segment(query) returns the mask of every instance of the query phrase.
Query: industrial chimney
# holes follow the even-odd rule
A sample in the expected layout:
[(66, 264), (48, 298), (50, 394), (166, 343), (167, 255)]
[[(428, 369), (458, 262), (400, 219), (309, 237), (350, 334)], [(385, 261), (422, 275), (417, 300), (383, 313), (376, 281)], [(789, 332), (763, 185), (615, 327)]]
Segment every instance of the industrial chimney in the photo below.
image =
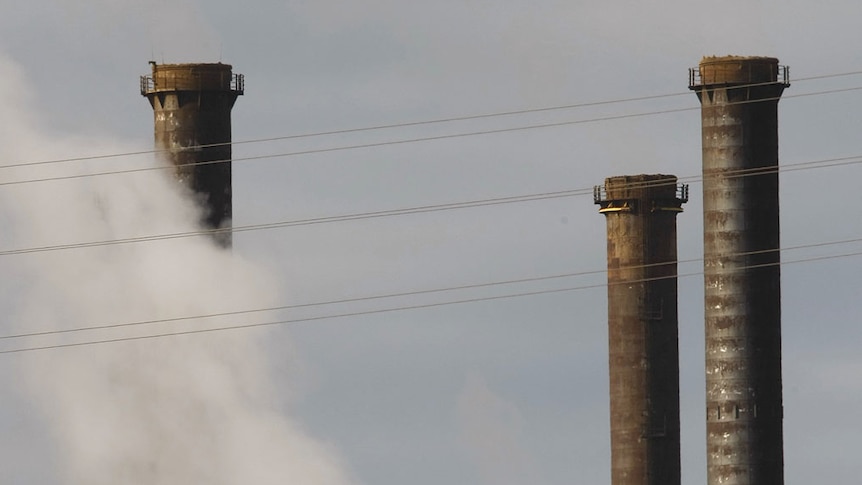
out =
[(688, 198), (688, 185), (678, 185), (674, 175), (636, 175), (606, 178), (604, 186), (594, 187), (594, 202), (600, 206), (599, 212), (606, 216), (607, 229), (608, 307), (612, 485), (680, 485), (680, 469), (679, 351), (678, 346), (676, 216)]
[(698, 68), (690, 69), (689, 88), (696, 92), (702, 106), (705, 316), (706, 358), (707, 482), (711, 485), (781, 485), (783, 481), (782, 397), (780, 319), (780, 281), (777, 105), (783, 91), (788, 85), (788, 70), (773, 57), (704, 57)]
[(231, 186), (231, 110), (238, 96), (244, 93), (244, 77), (240, 74), (233, 74), (231, 65), (219, 63), (200, 64), (157, 64), (151, 61), (152, 75), (141, 77), (141, 94), (147, 97), (154, 111), (155, 149), (174, 166), (177, 178), (193, 191), (205, 213), (202, 222), (203, 227), (214, 230), (223, 229), (227, 232), (215, 233), (216, 240), (223, 246), (231, 246), (229, 227), (232, 213)]

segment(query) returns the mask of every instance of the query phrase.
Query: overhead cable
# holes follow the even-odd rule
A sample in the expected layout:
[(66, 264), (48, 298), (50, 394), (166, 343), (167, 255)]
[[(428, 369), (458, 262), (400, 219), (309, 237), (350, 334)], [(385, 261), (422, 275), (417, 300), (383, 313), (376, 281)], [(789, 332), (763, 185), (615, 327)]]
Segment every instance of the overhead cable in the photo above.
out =
[[(680, 92), (596, 101), (507, 111), (405, 122), (296, 134), (219, 143), (195, 145), (186, 148), (199, 149), (230, 145), (254, 144), (277, 141), (282, 141), (401, 128), (483, 119), (583, 108), (675, 97), (688, 96), (690, 92)], [(0, 165), (0, 169), (38, 166), (83, 161), (126, 157), (169, 152), (164, 149), (152, 149), (108, 154), (16, 163)], [(700, 109), (698, 106), (677, 110), (669, 110), (631, 114), (627, 116), (589, 119), (570, 122), (564, 124), (588, 123), (613, 120), (628, 117), (636, 117), (671, 113), (675, 112)], [(794, 79), (793, 83), (856, 75), (862, 74), (862, 70), (830, 74)], [(790, 98), (843, 92), (862, 89), (862, 87), (847, 88), (784, 96), (785, 99)], [(754, 83), (734, 86), (738, 88), (753, 87), (774, 83)], [(778, 98), (767, 98), (750, 101), (744, 101), (739, 103), (772, 101)], [(465, 134), (459, 136), (472, 136), (495, 133), (495, 131)], [(540, 125), (517, 128), (523, 130), (547, 127)], [(231, 160), (219, 160), (210, 163), (225, 163)], [(124, 170), (114, 173), (129, 173)], [(111, 173), (100, 173), (95, 175), (106, 175)], [(423, 138), (414, 141), (428, 141)]]
[[(0, 336), (0, 340), (4, 340), (112, 329), (145, 326), (166, 323), (277, 311), (345, 304), (384, 299), (388, 299), (491, 287), (525, 283), (532, 283), (573, 277), (599, 275), (607, 273), (606, 269), (504, 280), (492, 282), (468, 284), (438, 288), (341, 299), (299, 304), (283, 305), (271, 307), (238, 310), (232, 311), (129, 322), (93, 325), (59, 330), (50, 330), (4, 335)], [(862, 238), (804, 244), (794, 246), (723, 254), (724, 257), (742, 257), (823, 247), (856, 243), (862, 242)], [(703, 258), (692, 259), (626, 266), (619, 268), (625, 270), (635, 270), (701, 262)], [(641, 280), (626, 280), (626, 283), (637, 282)], [(745, 266), (745, 268), (761, 267), (759, 265)]]
[[(94, 177), (177, 169), (187, 165), (203, 166), (235, 162), (246, 162), (266, 159), (296, 157), (317, 154), (373, 148), (486, 135), (543, 129), (589, 123), (626, 119), (688, 111), (700, 110), (700, 107), (689, 107), (637, 113), (633, 113), (576, 120), (571, 120), (513, 127), (465, 132), (378, 142), (312, 149), (272, 154), (258, 155), (174, 165), (166, 164), (128, 169), (95, 172), (0, 182), (0, 186), (7, 186), (55, 181), (71, 180)], [(837, 93), (856, 90), (862, 90), (862, 86), (803, 94), (792, 96), (784, 96), (783, 99), (798, 97)], [(727, 103), (723, 106), (763, 102), (780, 99), (776, 97)]]
[[(25, 254), (155, 241), (204, 236), (229, 232), (237, 233), (252, 231), (350, 221), (415, 214), (471, 208), (589, 195), (593, 193), (593, 187), (568, 190), (456, 202), (350, 214), (238, 226), (232, 228), (208, 229), (104, 240), (11, 249), (0, 251), (0, 257)], [(808, 170), (858, 164), (862, 163), (862, 155), (832, 158), (797, 163), (738, 170), (725, 172), (722, 176), (728, 178), (746, 177), (786, 171)], [(693, 175), (677, 178), (681, 182), (696, 183), (702, 181), (703, 175)], [(650, 182), (646, 184), (665, 185), (666, 181)], [(632, 185), (643, 186), (643, 181)]]
[[(374, 310), (358, 311), (326, 315), (248, 324), (231, 325), (137, 336), (132, 336), (58, 344), (13, 348), (0, 351), (0, 355), (105, 344), (210, 333), (235, 330), (287, 325), (325, 320), (430, 308), (542, 295), (600, 288), (606, 287), (608, 283), (598, 284), (524, 292), (430, 303), (400, 306)], [(758, 268), (827, 260), (857, 256), (862, 255), (861, 251), (836, 255), (814, 257), (776, 263), (769, 263), (738, 267), (738, 270), (754, 268)], [(702, 271), (685, 274), (642, 279), (638, 280), (627, 280), (625, 284), (654, 281), (672, 278), (682, 278), (703, 275)]]

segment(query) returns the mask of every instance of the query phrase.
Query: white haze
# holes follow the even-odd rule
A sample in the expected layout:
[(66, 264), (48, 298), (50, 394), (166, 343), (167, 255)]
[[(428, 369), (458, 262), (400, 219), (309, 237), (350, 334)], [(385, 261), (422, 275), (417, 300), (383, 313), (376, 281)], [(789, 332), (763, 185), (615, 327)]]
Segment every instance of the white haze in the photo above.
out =
[[(9, 483), (113, 484), (277, 484), (291, 483), (335, 485), (349, 482), (333, 448), (308, 436), (295, 421), (284, 415), (279, 389), (290, 388), (289, 383), (274, 383), (268, 375), (267, 360), (259, 342), (270, 330), (252, 329), (129, 341), (0, 355), (4, 387), (10, 385), (20, 400), (3, 405), (21, 407), (15, 433), (0, 436), (0, 482)], [(275, 306), (280, 292), (275, 278), (236, 253), (217, 248), (208, 238), (196, 237), (161, 241), (0, 256), (2, 286), (0, 336)], [(192, 231), (198, 213), (164, 169), (143, 172), (15, 185), (0, 186), (1, 250)], [(27, 118), (32, 97), (28, 95), (21, 70), (0, 55), (0, 74), (5, 81), (1, 96), (0, 164), (147, 149), (117, 141), (50, 136), (40, 132), (38, 119)], [(0, 341), (0, 350), (119, 338), (275, 320), (280, 316), (250, 314), (216, 319), (203, 319)], [(153, 155), (0, 170), (2, 182), (155, 166)], [(31, 458), (28, 465), (16, 461), (17, 449), (38, 450), (46, 455)], [(35, 441), (52, 446), (27, 445)]]

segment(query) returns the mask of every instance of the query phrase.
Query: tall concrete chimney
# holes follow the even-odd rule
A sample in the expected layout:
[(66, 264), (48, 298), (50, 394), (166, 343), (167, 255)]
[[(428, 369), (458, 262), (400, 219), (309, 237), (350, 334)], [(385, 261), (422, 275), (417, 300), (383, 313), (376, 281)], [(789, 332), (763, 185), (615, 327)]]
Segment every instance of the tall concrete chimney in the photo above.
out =
[(678, 346), (676, 217), (688, 197), (688, 185), (678, 185), (674, 175), (636, 175), (606, 178), (604, 186), (594, 188), (594, 201), (606, 217), (607, 229), (608, 308), (612, 485), (680, 485), (680, 469), (679, 351)]
[(689, 88), (696, 92), (702, 106), (706, 384), (707, 472), (709, 485), (781, 485), (783, 481), (782, 395), (780, 309), (780, 283), (777, 104), (783, 91), (788, 85), (788, 70), (773, 57), (704, 57), (698, 67), (690, 70)]
[[(177, 178), (193, 191), (205, 213), (201, 224), (208, 229), (229, 229), (232, 212), (231, 185), (231, 110), (238, 96), (244, 93), (244, 79), (242, 75), (232, 73), (232, 66), (227, 64), (157, 64), (151, 61), (152, 75), (141, 77), (141, 94), (147, 97), (154, 111), (155, 147), (174, 167)], [(230, 246), (231, 238), (229, 231), (216, 234), (216, 240), (224, 246)]]

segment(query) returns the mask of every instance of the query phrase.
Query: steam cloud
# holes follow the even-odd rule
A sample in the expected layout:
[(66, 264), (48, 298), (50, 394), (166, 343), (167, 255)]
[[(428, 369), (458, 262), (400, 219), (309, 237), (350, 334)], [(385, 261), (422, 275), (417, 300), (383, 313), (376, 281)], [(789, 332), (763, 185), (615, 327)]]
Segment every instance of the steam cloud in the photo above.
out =
[[(31, 464), (51, 470), (31, 470), (0, 457), (3, 483), (31, 483), (34, 476), (66, 484), (279, 484), (290, 483), (340, 485), (348, 481), (334, 450), (306, 435), (297, 423), (282, 414), (277, 388), (268, 375), (268, 364), (258, 340), (267, 330), (232, 330), (223, 332), (139, 340), (1, 355), (5, 384), (0, 396), (5, 403), (24, 402), (38, 418), (0, 439), (0, 449), (14, 449), (17, 442), (50, 443)], [(206, 236), (149, 242), (0, 256), (2, 321), (0, 335), (72, 329), (87, 326), (200, 315), (277, 305), (279, 290), (275, 278), (237, 254), (219, 249)], [(164, 169), (133, 173), (0, 186), (0, 251), (196, 230), (197, 210)], [(0, 75), (6, 82), (1, 97), (0, 164), (63, 158), (89, 153), (113, 153), (148, 149), (111, 141), (43, 135), (37, 120), (28, 119), (29, 103), (22, 72), (0, 54)], [(0, 350), (140, 336), (277, 319), (274, 315), (247, 314), (227, 318), (183, 321), (0, 341)], [(152, 155), (0, 169), (4, 182), (159, 166)], [(2, 412), (24, 412), (7, 406)], [(42, 440), (29, 435), (46, 433)]]

